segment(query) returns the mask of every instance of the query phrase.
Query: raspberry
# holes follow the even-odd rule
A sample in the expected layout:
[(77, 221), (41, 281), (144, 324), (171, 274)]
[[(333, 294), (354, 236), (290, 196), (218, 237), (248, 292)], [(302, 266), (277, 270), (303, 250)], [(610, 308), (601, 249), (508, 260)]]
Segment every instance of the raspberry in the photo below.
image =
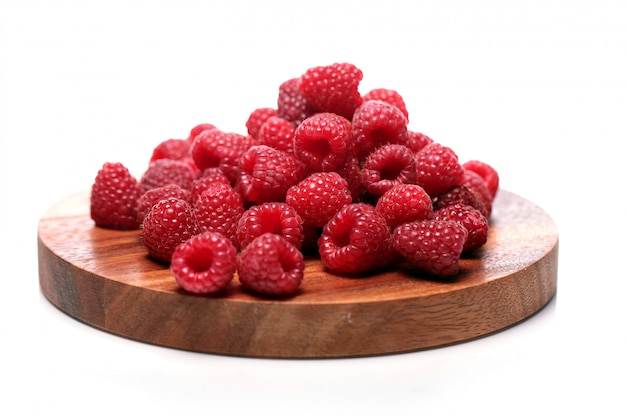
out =
[(408, 121), (399, 108), (393, 105), (382, 101), (372, 100), (365, 102), (357, 108), (352, 119), (353, 128), (354, 134), (353, 147), (352, 151), (361, 159), (365, 157), (375, 149), (384, 144), (397, 144), (406, 145), (408, 141), (408, 132), (407, 125)]
[(149, 164), (148, 168), (141, 177), (139, 182), (144, 192), (150, 189), (172, 184), (176, 184), (185, 189), (189, 189), (193, 181), (197, 178), (198, 172), (193, 166), (186, 162), (181, 160), (165, 159), (157, 159)]
[(335, 171), (342, 166), (349, 152), (353, 139), (352, 126), (349, 120), (339, 115), (332, 113), (318, 113), (304, 120), (297, 128), (294, 135), (294, 152), (298, 159), (315, 171)]
[(237, 251), (229, 239), (219, 233), (205, 232), (194, 236), (177, 246), (171, 257), (170, 269), (178, 285), (188, 292), (199, 294), (208, 294), (217, 292), (225, 288), (232, 280), (237, 267)]
[(434, 201), (434, 209), (438, 210), (444, 207), (460, 203), (471, 206), (479, 211), (487, 218), (489, 218), (491, 209), (491, 204), (487, 205), (484, 201), (481, 195), (465, 184), (463, 184), (452, 188), (452, 189), (436, 197)]
[(230, 185), (230, 182), (228, 178), (221, 170), (220, 168), (215, 167), (213, 168), (208, 168), (197, 178), (192, 182), (190, 189), (190, 196), (188, 200), (193, 204), (194, 204), (199, 196), (206, 190), (215, 184), (223, 184)]
[(408, 130), (408, 139), (406, 145), (411, 150), (415, 153), (419, 152), (422, 149), (427, 145), (434, 142), (432, 138), (429, 137), (422, 133)]
[(229, 179), (232, 183), (236, 182), (239, 172), (239, 161), (244, 152), (250, 147), (252, 143), (248, 137), (234, 133), (228, 133), (218, 129), (208, 129), (199, 133), (196, 137), (191, 148), (191, 153), (193, 160), (201, 172), (208, 168), (219, 167)]
[(256, 238), (243, 249), (237, 263), (237, 270), (240, 282), (243, 288), (265, 295), (278, 296), (292, 295), (297, 291), (303, 278), (305, 265), (302, 253), (286, 239), (282, 236), (271, 233), (264, 233)]
[(390, 233), (385, 220), (380, 214), (376, 213), (373, 206), (363, 203), (353, 203), (345, 206), (332, 217), (324, 227), (319, 242), (319, 250), (322, 263), (329, 269), (335, 272), (353, 274), (371, 271), (388, 265), (393, 260)]
[(238, 223), (245, 210), (243, 204), (241, 197), (229, 184), (215, 183), (201, 194), (195, 202), (194, 207), (195, 215), (202, 232), (216, 232), (225, 236), (236, 246), (238, 245), (237, 235)]
[(352, 154), (349, 153), (344, 163), (337, 171), (348, 183), (353, 202), (361, 201), (365, 194), (365, 188), (363, 184), (362, 174), (359, 160)]
[(275, 117), (277, 114), (277, 110), (273, 108), (269, 107), (262, 107), (256, 109), (250, 113), (246, 122), (246, 126), (248, 134), (253, 138), (258, 139), (258, 135), (261, 127), (270, 117)]
[(137, 229), (140, 225), (137, 221), (137, 204), (141, 191), (137, 181), (123, 164), (118, 162), (107, 162), (101, 167), (96, 176), (90, 192), (90, 216), (97, 226), (110, 229), (127, 230)]
[(190, 152), (191, 146), (189, 141), (185, 139), (169, 139), (159, 143), (153, 150), (150, 160), (150, 162), (160, 159), (166, 159), (183, 160), (192, 157)]
[(484, 214), (488, 219), (492, 210), (493, 196), (488, 188), (486, 183), (482, 176), (475, 172), (467, 169), (465, 169), (464, 176), (463, 185), (467, 186), (470, 189), (482, 200), (484, 208)]
[(244, 202), (258, 204), (274, 201), (284, 201), (287, 190), (305, 177), (306, 173), (304, 165), (291, 154), (263, 145), (258, 145), (252, 147), (243, 154), (240, 161), (240, 174), (235, 188), (244, 197)]
[(258, 142), (262, 145), (266, 145), (285, 152), (294, 153), (293, 140), (296, 128), (292, 123), (285, 119), (276, 116), (272, 116), (266, 120), (260, 128), (258, 134)]
[(307, 70), (300, 78), (298, 87), (307, 101), (320, 112), (325, 112), (336, 113), (350, 120), (355, 110), (362, 102), (362, 98), (359, 92), (359, 84), (363, 77), (362, 71), (352, 64), (346, 63), (335, 63), (330, 65), (314, 67)]
[(393, 247), (399, 253), (413, 266), (434, 276), (444, 278), (456, 275), (460, 268), (460, 257), (469, 232), (458, 221), (423, 220), (402, 224), (395, 229), (392, 236)]
[(137, 220), (139, 224), (142, 224), (145, 217), (155, 204), (161, 200), (171, 197), (177, 198), (191, 202), (190, 197), (190, 192), (176, 184), (170, 184), (150, 189), (143, 193), (138, 200), (137, 209)]
[(187, 140), (191, 145), (195, 140), (195, 139), (199, 134), (205, 130), (217, 129), (215, 128), (217, 127), (212, 124), (208, 123), (203, 123), (195, 126), (191, 129), (187, 139)]
[(184, 200), (176, 198), (167, 198), (156, 203), (150, 211), (146, 214), (141, 231), (142, 244), (146, 247), (149, 256), (158, 261), (169, 264), (173, 253), (177, 246), (181, 243), (200, 233), (201, 231), (196, 219), (191, 205)]
[(268, 202), (253, 206), (246, 210), (241, 217), (238, 223), (237, 238), (241, 249), (245, 248), (253, 239), (264, 233), (274, 233), (283, 237), (298, 249), (300, 249), (303, 241), (303, 223), (302, 219), (294, 208), (283, 202)]
[(395, 90), (382, 88), (376, 88), (363, 95), (363, 102), (367, 101), (374, 100), (382, 101), (393, 105), (397, 107), (402, 113), (406, 118), (408, 123), (409, 117), (407, 108), (404, 100), (400, 93)]
[(453, 150), (438, 143), (434, 142), (426, 146), (416, 154), (416, 182), (424, 188), (429, 195), (433, 198), (443, 193), (460, 184), (463, 180), (464, 170)]
[(431, 198), (421, 186), (414, 184), (399, 184), (385, 192), (377, 201), (375, 209), (386, 221), (391, 230), (393, 230), (402, 224), (414, 221), (430, 219), (433, 214), (433, 206)]
[(296, 185), (292, 186), (287, 192), (285, 202), (296, 210), (305, 224), (314, 227), (322, 227), (345, 205), (352, 203), (352, 199), (347, 181), (336, 172), (320, 172), (312, 174)]
[(299, 82), (299, 78), (293, 78), (284, 82), (279, 86), (279, 90), (277, 102), (277, 116), (278, 116), (289, 121), (296, 126), (300, 124), (305, 119), (317, 112), (317, 111), (306, 99), (298, 87)]
[(471, 251), (479, 248), (487, 242), (488, 232), (488, 221), (476, 208), (462, 203), (450, 205), (435, 211), (433, 220), (444, 220), (457, 221), (467, 230), (468, 234), (463, 247), (463, 253)]
[(415, 183), (416, 171), (416, 163), (412, 152), (405, 145), (387, 144), (378, 148), (368, 155), (363, 165), (362, 174), (362, 181), (365, 188), (369, 193), (375, 196), (380, 196), (395, 185)]
[(495, 168), (484, 162), (477, 160), (471, 160), (464, 163), (463, 166), (466, 171), (471, 171), (476, 173), (482, 177), (488, 190), (491, 195), (492, 200), (496, 196), (499, 185), (499, 175)]

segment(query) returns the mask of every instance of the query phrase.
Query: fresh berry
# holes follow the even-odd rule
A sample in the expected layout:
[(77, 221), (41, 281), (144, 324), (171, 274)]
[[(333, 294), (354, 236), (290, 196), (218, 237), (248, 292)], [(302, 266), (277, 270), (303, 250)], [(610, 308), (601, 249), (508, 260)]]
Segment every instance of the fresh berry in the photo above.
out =
[(347, 181), (336, 172), (318, 172), (312, 174), (296, 185), (292, 186), (287, 192), (286, 197), (286, 203), (295, 209), (302, 219), (305, 224), (315, 227), (322, 227), (345, 205), (352, 203), (352, 198)]
[(410, 149), (415, 153), (419, 152), (422, 149), (427, 145), (433, 143), (433, 139), (426, 135), (422, 133), (409, 130), (408, 133), (408, 138), (406, 146)]
[(483, 246), (487, 241), (489, 228), (487, 218), (474, 207), (461, 203), (457, 203), (440, 209), (434, 212), (433, 220), (449, 220), (459, 222), (467, 230), (468, 235), (464, 244), (463, 249), (463, 253), (475, 250)]
[(335, 272), (352, 274), (372, 271), (388, 265), (394, 259), (391, 244), (391, 234), (384, 218), (376, 212), (373, 206), (363, 203), (353, 203), (345, 206), (335, 214), (324, 227), (319, 242), (319, 250), (322, 263), (330, 270)]
[(225, 184), (230, 185), (230, 181), (220, 168), (215, 167), (213, 168), (208, 168), (201, 173), (200, 176), (193, 181), (190, 188), (190, 196), (189, 200), (193, 205), (198, 197), (206, 190), (215, 184)]
[(237, 237), (240, 249), (244, 248), (254, 239), (264, 233), (274, 233), (283, 237), (298, 249), (300, 249), (303, 241), (303, 223), (302, 219), (294, 208), (283, 202), (268, 202), (250, 207), (244, 212), (239, 221), (237, 231)]
[(228, 238), (218, 233), (206, 232), (194, 236), (177, 246), (171, 257), (170, 269), (178, 285), (186, 291), (197, 294), (212, 294), (224, 289), (233, 280), (237, 265), (237, 250)]
[(318, 113), (304, 120), (297, 128), (294, 135), (294, 152), (298, 159), (315, 171), (335, 171), (343, 165), (352, 145), (353, 137), (352, 126), (349, 120), (339, 115), (332, 113)]
[(336, 113), (350, 120), (355, 110), (362, 102), (362, 98), (359, 91), (359, 84), (363, 77), (362, 71), (352, 64), (346, 63), (335, 63), (330, 65), (314, 67), (307, 70), (300, 78), (298, 88), (309, 103), (320, 112), (325, 112)]
[(171, 184), (176, 184), (185, 189), (190, 189), (192, 183), (196, 178), (198, 174), (197, 169), (185, 161), (169, 159), (157, 159), (149, 164), (147, 169), (141, 177), (139, 182), (144, 192), (150, 189)]
[(484, 206), (485, 215), (488, 219), (492, 210), (493, 201), (494, 197), (488, 187), (483, 177), (474, 171), (466, 169), (464, 171), (464, 178), (462, 184), (470, 189), (477, 194), (482, 201)]
[(380, 196), (396, 185), (401, 184), (410, 184), (415, 183), (416, 175), (416, 164), (413, 152), (403, 145), (393, 144), (385, 144), (376, 149), (368, 155), (363, 165), (362, 172), (362, 181), (365, 188), (369, 193), (375, 196)]
[(173, 253), (177, 246), (181, 243), (200, 233), (200, 228), (198, 224), (191, 205), (187, 201), (176, 198), (168, 198), (157, 202), (146, 215), (144, 219), (141, 231), (141, 239), (143, 244), (147, 250), (149, 256), (158, 261), (169, 264)]
[(116, 162), (106, 162), (98, 172), (91, 188), (90, 199), (90, 216), (97, 226), (110, 229), (127, 230), (137, 229), (139, 225), (137, 218), (137, 203), (141, 194), (141, 190), (136, 179), (122, 163)]
[(414, 221), (430, 219), (434, 213), (433, 204), (431, 198), (422, 187), (416, 184), (399, 184), (388, 190), (377, 200), (375, 208), (377, 212), (386, 220), (388, 226), (393, 230), (402, 224)]
[(155, 204), (161, 200), (172, 197), (177, 198), (191, 202), (189, 190), (182, 188), (177, 184), (169, 184), (163, 186), (152, 188), (143, 193), (138, 200), (137, 209), (137, 220), (139, 224), (142, 224), (145, 217)]
[(261, 127), (269, 118), (277, 116), (277, 110), (271, 107), (262, 107), (258, 108), (251, 112), (245, 124), (248, 133), (252, 138), (258, 139), (258, 135)]
[(423, 220), (402, 224), (395, 229), (392, 236), (393, 248), (404, 257), (411, 265), (436, 277), (445, 278), (458, 274), (460, 267), (460, 257), (469, 232), (458, 221)]
[(317, 112), (317, 110), (308, 102), (299, 88), (299, 78), (292, 78), (282, 83), (279, 87), (279, 91), (277, 101), (277, 116), (278, 116), (289, 121), (296, 126), (300, 124), (305, 119)]
[(150, 160), (150, 162), (160, 159), (167, 159), (182, 160), (191, 158), (191, 151), (190, 153), (191, 146), (189, 141), (185, 139), (167, 139), (167, 140), (160, 142), (153, 150)]
[(285, 152), (294, 153), (294, 146), (293, 146), (295, 131), (295, 127), (292, 123), (285, 119), (277, 116), (272, 116), (266, 120), (260, 128), (258, 134), (258, 142), (262, 145), (266, 145)]
[(360, 163), (357, 157), (352, 154), (348, 154), (344, 163), (337, 171), (348, 183), (350, 192), (352, 196), (352, 202), (360, 202), (365, 195), (365, 186), (364, 188)]
[(460, 203), (471, 206), (481, 212), (486, 218), (490, 217), (490, 211), (491, 204), (487, 205), (484, 201), (483, 197), (467, 185), (461, 184), (436, 197), (434, 201), (434, 209), (438, 210), (444, 207)]
[(194, 207), (195, 215), (202, 232), (210, 231), (220, 233), (226, 237), (236, 246), (238, 247), (237, 232), (239, 221), (245, 210), (241, 197), (229, 184), (216, 183), (207, 189), (195, 200)]
[(209, 130), (216, 129), (216, 126), (212, 124), (208, 123), (202, 123), (195, 126), (191, 129), (189, 134), (187, 138), (187, 141), (191, 144), (194, 142), (196, 137), (202, 132), (206, 130)]
[(363, 95), (363, 101), (367, 101), (374, 100), (382, 101), (393, 105), (398, 107), (407, 120), (409, 120), (409, 116), (407, 108), (404, 100), (400, 93), (395, 90), (383, 88), (376, 88)]
[(416, 182), (424, 188), (429, 195), (433, 198), (441, 194), (462, 183), (464, 175), (464, 170), (462, 166), (459, 162), (456, 153), (450, 148), (434, 142), (425, 147), (416, 154)]
[(240, 283), (244, 288), (260, 294), (272, 296), (280, 296), (293, 295), (298, 289), (304, 276), (305, 265), (302, 253), (284, 237), (271, 233), (264, 233), (256, 238), (242, 250), (237, 263), (237, 270)]
[(380, 146), (386, 144), (397, 144), (406, 145), (408, 141), (407, 119), (398, 107), (382, 101), (371, 100), (365, 102), (357, 108), (352, 119), (354, 135), (353, 146), (352, 152), (361, 159), (365, 158), (367, 155)]
[(305, 166), (293, 155), (265, 145), (258, 145), (250, 148), (243, 154), (240, 160), (240, 173), (235, 187), (244, 199), (244, 203), (260, 204), (265, 202), (284, 201), (288, 189), (302, 180), (306, 175)]
[(463, 166), (465, 170), (473, 171), (481, 176), (485, 182), (486, 186), (490, 193), (493, 199), (496, 195), (499, 187), (499, 175), (496, 169), (490, 165), (484, 162), (477, 160), (471, 160), (464, 163)]

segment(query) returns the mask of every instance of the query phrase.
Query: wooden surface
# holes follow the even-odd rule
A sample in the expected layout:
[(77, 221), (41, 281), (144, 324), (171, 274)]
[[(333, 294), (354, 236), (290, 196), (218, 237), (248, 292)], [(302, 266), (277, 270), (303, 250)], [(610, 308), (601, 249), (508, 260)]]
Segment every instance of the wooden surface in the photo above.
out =
[(138, 341), (185, 350), (238, 356), (276, 358), (323, 358), (368, 356), (420, 350), (462, 342), (503, 330), (531, 316), (549, 302), (557, 290), (558, 233), (555, 224), (540, 207), (514, 194), (501, 189), (495, 201), (488, 243), (473, 256), (462, 259), (460, 274), (450, 282), (439, 282), (397, 269), (387, 270), (371, 276), (343, 277), (326, 272), (317, 258), (307, 259), (305, 276), (299, 292), (293, 297), (277, 300), (256, 296), (242, 290), (236, 278), (226, 292), (211, 296), (190, 295), (178, 288), (167, 267), (151, 261), (139, 241), (139, 231), (115, 231), (95, 227), (89, 216), (88, 192), (69, 196), (54, 206), (41, 218), (38, 231), (38, 246), (40, 285), (42, 292), (51, 303), (71, 317), (102, 330)]

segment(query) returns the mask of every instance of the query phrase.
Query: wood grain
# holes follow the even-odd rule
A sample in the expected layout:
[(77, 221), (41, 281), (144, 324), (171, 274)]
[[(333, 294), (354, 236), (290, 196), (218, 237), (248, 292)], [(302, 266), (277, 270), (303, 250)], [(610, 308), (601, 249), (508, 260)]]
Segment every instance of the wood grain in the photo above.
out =
[(546, 305), (557, 291), (558, 233), (552, 219), (538, 206), (508, 191), (500, 190), (495, 201), (487, 244), (472, 256), (462, 259), (460, 274), (451, 281), (437, 281), (401, 267), (355, 277), (337, 275), (327, 272), (317, 257), (307, 257), (305, 277), (298, 294), (284, 299), (263, 298), (242, 290), (236, 278), (226, 290), (216, 295), (202, 296), (189, 294), (178, 288), (167, 267), (149, 259), (139, 240), (139, 231), (115, 231), (95, 227), (89, 216), (88, 192), (82, 192), (68, 197), (49, 209), (40, 220), (38, 231), (40, 289), (51, 303), (71, 317), (102, 330), (138, 341), (185, 350), (238, 356), (276, 358), (324, 358), (370, 356), (427, 349), (466, 341), (505, 329), (529, 317)]

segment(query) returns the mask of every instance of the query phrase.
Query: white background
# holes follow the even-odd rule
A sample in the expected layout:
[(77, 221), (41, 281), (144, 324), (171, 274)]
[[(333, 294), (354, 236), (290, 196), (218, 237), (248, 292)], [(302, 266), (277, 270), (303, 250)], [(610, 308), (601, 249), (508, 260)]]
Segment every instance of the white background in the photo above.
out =
[[(624, 332), (624, 178), (622, 150), (626, 134), (626, 8), (621, 1), (312, 1), (10, 1), (0, 0), (0, 254), (3, 260), (0, 300), (2, 415), (185, 415), (192, 412), (214, 415), (409, 415), (413, 416), (506, 415), (624, 415), (624, 375), (626, 371)], [(373, 358), (305, 361), (246, 359), (185, 352), (147, 345), (104, 333), (73, 320), (50, 305), (39, 291), (36, 248), (37, 222), (48, 207), (71, 193), (89, 188), (98, 169), (106, 161), (121, 161), (138, 175), (144, 171), (153, 146), (165, 139), (186, 137), (192, 126), (208, 121), (225, 130), (245, 132), (245, 119), (254, 108), (274, 106), (279, 84), (313, 66), (349, 61), (363, 70), (362, 92), (377, 87), (396, 88), (404, 97), (410, 113), (410, 127), (454, 149), (462, 160), (482, 159), (499, 170), (502, 187), (535, 202), (551, 215), (559, 229), (560, 247), (558, 293), (556, 299), (530, 320), (490, 337), (442, 349)]]

